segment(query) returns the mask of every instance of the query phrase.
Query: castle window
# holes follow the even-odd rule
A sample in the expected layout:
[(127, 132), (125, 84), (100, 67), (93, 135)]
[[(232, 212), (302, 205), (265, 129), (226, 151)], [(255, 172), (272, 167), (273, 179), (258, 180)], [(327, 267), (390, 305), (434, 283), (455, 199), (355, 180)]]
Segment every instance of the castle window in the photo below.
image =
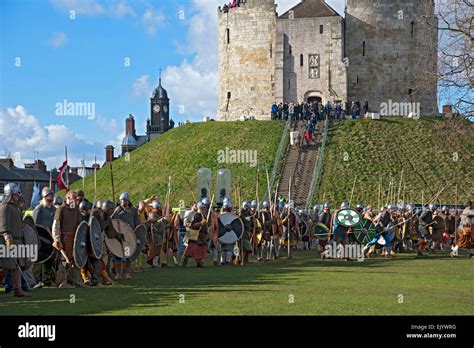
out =
[(270, 58), (272, 58), (273, 54), (273, 48), (271, 43), (270, 45)]
[(413, 20), (411, 23), (411, 36), (415, 36), (414, 35), (415, 22)]
[(408, 95), (411, 97), (413, 94), (413, 89), (409, 89), (408, 91)]
[(324, 25), (320, 25), (320, 34), (323, 34), (324, 32)]
[(309, 55), (309, 60), (308, 58), (309, 64), (309, 78), (312, 79), (316, 79), (320, 77), (320, 55), (316, 54), (312, 54), (314, 55)]
[(357, 76), (356, 80), (356, 84), (359, 84), (359, 76)]
[(227, 44), (230, 44), (230, 29), (228, 28), (227, 27), (226, 32)]
[(292, 80), (288, 79), (288, 89), (291, 89), (291, 81)]
[(291, 56), (292, 52), (292, 47), (293, 46), (289, 45), (289, 53)]
[(365, 56), (366, 50), (366, 43), (364, 40), (362, 46), (362, 52), (363, 50), (362, 55)]
[(303, 67), (304, 65), (304, 57), (302, 53), (300, 56), (300, 66)]

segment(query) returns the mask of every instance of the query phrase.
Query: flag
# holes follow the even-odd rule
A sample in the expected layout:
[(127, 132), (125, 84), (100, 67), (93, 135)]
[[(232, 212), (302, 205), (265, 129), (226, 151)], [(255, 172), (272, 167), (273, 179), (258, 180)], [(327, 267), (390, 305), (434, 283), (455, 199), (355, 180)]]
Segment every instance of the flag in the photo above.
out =
[(67, 164), (67, 160), (63, 162), (63, 164), (59, 169), (58, 180), (58, 184), (61, 191), (63, 189), (67, 191), (69, 189), (67, 185), (68, 185), (68, 178), (67, 178), (69, 170), (69, 166)]
[(34, 208), (38, 205), (41, 199), (39, 185), (35, 182), (33, 187), (32, 194), (31, 203), (31, 207)]

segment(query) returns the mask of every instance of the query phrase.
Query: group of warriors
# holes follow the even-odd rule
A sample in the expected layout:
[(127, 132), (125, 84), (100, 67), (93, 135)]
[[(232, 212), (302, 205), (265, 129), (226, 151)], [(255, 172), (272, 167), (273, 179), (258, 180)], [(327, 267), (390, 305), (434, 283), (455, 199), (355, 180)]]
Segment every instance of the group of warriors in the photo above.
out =
[(200, 269), (209, 256), (214, 266), (245, 265), (253, 260), (266, 262), (278, 259), (283, 254), (290, 257), (293, 250), (314, 250), (322, 258), (332, 257), (327, 253), (327, 244), (362, 246), (363, 254), (391, 257), (399, 253), (414, 251), (421, 256), (427, 251), (447, 250), (452, 257), (458, 256), (458, 248), (468, 249), (473, 257), (474, 202), (468, 202), (462, 212), (432, 205), (417, 210), (409, 205), (387, 205), (376, 212), (369, 206), (358, 205), (352, 210), (346, 202), (333, 212), (329, 203), (308, 210), (294, 208), (292, 202), (246, 201), (239, 207), (233, 206), (231, 199), (226, 197), (217, 204), (207, 197), (191, 204), (188, 210), (172, 210), (167, 199), (163, 207), (156, 195), (134, 206), (127, 191), (122, 193), (117, 204), (111, 201), (91, 202), (85, 198), (83, 192), (68, 191), (63, 202), (55, 202), (54, 192), (48, 188), (42, 189), (42, 200), (28, 220), (22, 216), (20, 205), (22, 198), (18, 184), (6, 184), (5, 189), (5, 200), (0, 206), (0, 245), (9, 249), (18, 244), (33, 243), (36, 232), (39, 255), (35, 260), (28, 257), (13, 256), (0, 258), (0, 265), (4, 273), (6, 291), (20, 297), (29, 296), (29, 291), (36, 286), (55, 286), (62, 288), (112, 285), (124, 278), (129, 280), (134, 272), (143, 272), (143, 266), (153, 269), (167, 267), (170, 259), (175, 266), (187, 267), (191, 259)]

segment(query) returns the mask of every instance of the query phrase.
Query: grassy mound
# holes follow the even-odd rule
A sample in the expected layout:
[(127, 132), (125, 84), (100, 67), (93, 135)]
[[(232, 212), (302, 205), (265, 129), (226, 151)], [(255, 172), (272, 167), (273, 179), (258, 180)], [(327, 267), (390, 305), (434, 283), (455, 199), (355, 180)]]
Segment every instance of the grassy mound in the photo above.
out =
[[(354, 192), (353, 203), (363, 202), (375, 205), (379, 204), (379, 184), (382, 179), (383, 194), (385, 202), (389, 193), (389, 185), (392, 180), (392, 202), (401, 201), (423, 203), (433, 196), (442, 186), (449, 185), (440, 197), (438, 202), (449, 203), (461, 203), (468, 199), (474, 198), (474, 124), (438, 119), (427, 119), (413, 120), (401, 118), (391, 118), (378, 121), (368, 120), (356, 120), (332, 121), (321, 180), (315, 196), (315, 202), (331, 201), (336, 204), (349, 200), (356, 175), (357, 180)], [(403, 168), (403, 177), (400, 176)]]
[[(129, 192), (133, 202), (156, 194), (164, 201), (168, 183), (168, 177), (172, 176), (172, 205), (177, 206), (182, 198), (187, 205), (193, 198), (191, 191), (196, 191), (196, 173), (201, 168), (211, 168), (213, 177), (212, 187), (215, 188), (217, 171), (223, 168), (231, 169), (233, 186), (238, 184), (240, 179), (242, 199), (247, 199), (255, 196), (257, 167), (260, 168), (259, 194), (261, 199), (266, 191), (265, 165), (271, 174), (275, 157), (284, 127), (284, 122), (212, 122), (191, 124), (171, 130), (154, 140), (131, 153), (128, 159), (124, 156), (113, 162), (113, 173), (115, 188), (115, 200), (124, 191)], [(257, 166), (252, 166), (248, 163), (219, 163), (218, 151), (227, 149), (234, 150), (245, 150), (256, 151), (257, 157)], [(110, 168), (108, 164), (97, 172), (97, 199), (112, 199)], [(94, 194), (94, 179), (92, 174), (86, 178), (85, 190), (86, 196), (92, 199)], [(82, 189), (82, 181), (73, 184), (74, 189)]]

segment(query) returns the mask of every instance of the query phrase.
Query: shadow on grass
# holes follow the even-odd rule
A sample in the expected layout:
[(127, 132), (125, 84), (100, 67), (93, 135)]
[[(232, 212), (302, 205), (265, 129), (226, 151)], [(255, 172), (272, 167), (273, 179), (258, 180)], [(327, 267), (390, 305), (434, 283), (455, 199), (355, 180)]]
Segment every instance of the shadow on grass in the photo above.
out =
[[(352, 273), (359, 269), (373, 269), (377, 273), (381, 273), (384, 268), (408, 261), (427, 260), (434, 258), (440, 259), (440, 256), (427, 257), (426, 259), (416, 258), (412, 255), (391, 259), (375, 258), (367, 259), (363, 262), (336, 260), (320, 260), (315, 252), (294, 252), (294, 258), (289, 260), (284, 257), (278, 260), (266, 263), (252, 263), (244, 267), (237, 266), (211, 267), (200, 269), (193, 267), (176, 269), (172, 268), (149, 271), (141, 274), (134, 274), (132, 279), (110, 287), (66, 289), (46, 288), (35, 290), (31, 299), (17, 299), (10, 295), (0, 294), (0, 314), (5, 315), (92, 315), (111, 314), (117, 310), (122, 311), (126, 314), (126, 309), (151, 308), (157, 308), (156, 314), (160, 313), (160, 309), (177, 304), (181, 294), (197, 299), (204, 298), (211, 293), (225, 294), (238, 292), (261, 293), (272, 291), (271, 286), (296, 279), (304, 272), (341, 273)], [(270, 287), (269, 289), (255, 288), (254, 285)], [(392, 273), (393, 271), (384, 270), (384, 273)], [(73, 298), (75, 302), (71, 304)]]

